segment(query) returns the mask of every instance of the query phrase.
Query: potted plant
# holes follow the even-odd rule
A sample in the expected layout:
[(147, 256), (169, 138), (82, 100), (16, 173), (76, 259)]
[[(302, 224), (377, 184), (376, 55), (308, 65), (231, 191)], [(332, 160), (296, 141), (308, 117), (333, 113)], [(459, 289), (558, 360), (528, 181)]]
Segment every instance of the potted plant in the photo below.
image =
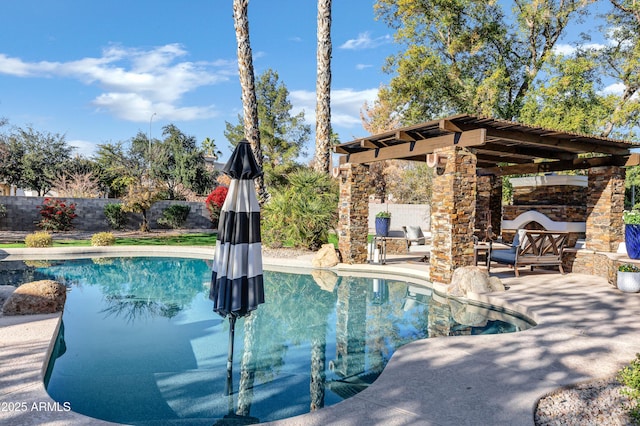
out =
[(625, 245), (628, 256), (632, 259), (640, 259), (640, 210), (623, 211), (623, 218), (625, 225)]
[(382, 211), (377, 213), (375, 218), (375, 222), (376, 234), (378, 236), (387, 237), (389, 233), (391, 213), (387, 211)]
[(626, 292), (634, 293), (640, 291), (640, 267), (632, 264), (620, 264), (618, 268), (617, 279), (617, 286), (621, 291)]

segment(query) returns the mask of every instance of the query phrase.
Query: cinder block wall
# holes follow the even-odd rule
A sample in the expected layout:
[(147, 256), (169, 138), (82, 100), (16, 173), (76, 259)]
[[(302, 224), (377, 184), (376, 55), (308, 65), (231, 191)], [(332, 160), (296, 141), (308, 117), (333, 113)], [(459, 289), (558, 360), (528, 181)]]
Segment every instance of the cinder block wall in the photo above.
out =
[[(0, 230), (31, 231), (39, 230), (36, 225), (41, 219), (39, 208), (44, 201), (44, 197), (0, 196), (0, 203), (6, 207), (6, 217), (0, 219)], [(105, 231), (110, 230), (104, 212), (104, 205), (111, 203), (120, 203), (119, 199), (60, 198), (69, 203), (75, 203), (77, 217), (73, 222), (74, 229), (82, 231)], [(191, 202), (171, 200), (164, 200), (154, 204), (150, 213), (150, 228), (159, 228), (157, 221), (161, 216), (163, 210), (173, 204), (189, 205), (191, 209), (184, 227), (186, 229), (211, 229), (212, 225), (204, 202)], [(141, 214), (128, 213), (127, 218), (127, 229), (137, 229), (141, 221)]]

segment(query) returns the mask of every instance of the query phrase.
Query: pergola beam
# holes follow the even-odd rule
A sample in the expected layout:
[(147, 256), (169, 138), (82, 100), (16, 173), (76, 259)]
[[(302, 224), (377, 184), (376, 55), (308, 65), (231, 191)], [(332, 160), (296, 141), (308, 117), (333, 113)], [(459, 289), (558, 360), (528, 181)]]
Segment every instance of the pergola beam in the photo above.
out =
[(452, 146), (467, 147), (483, 145), (486, 140), (486, 129), (477, 129), (468, 131), (408, 142), (391, 146), (353, 153), (340, 157), (340, 163), (360, 164), (393, 159), (404, 159), (432, 153), (437, 149)]
[(573, 160), (557, 161), (550, 161), (527, 164), (504, 166), (500, 166), (489, 168), (478, 169), (478, 174), (487, 175), (505, 176), (518, 174), (543, 173), (571, 170), (587, 169), (592, 167), (609, 166), (630, 166), (640, 164), (640, 157), (637, 153), (631, 155), (611, 156), (584, 158), (577, 158)]

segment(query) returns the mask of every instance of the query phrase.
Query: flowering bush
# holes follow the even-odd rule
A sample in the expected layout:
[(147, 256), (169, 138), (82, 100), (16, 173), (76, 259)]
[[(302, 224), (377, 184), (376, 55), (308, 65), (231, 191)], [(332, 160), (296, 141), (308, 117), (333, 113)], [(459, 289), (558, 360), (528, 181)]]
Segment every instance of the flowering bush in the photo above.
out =
[(225, 186), (218, 186), (210, 193), (205, 202), (207, 208), (210, 214), (210, 219), (216, 227), (219, 219), (220, 212), (226, 198), (229, 189)]
[(37, 224), (42, 230), (63, 231), (68, 230), (72, 228), (72, 220), (78, 216), (75, 213), (76, 205), (73, 203), (67, 205), (66, 200), (46, 198), (41, 206), (38, 206), (42, 220)]

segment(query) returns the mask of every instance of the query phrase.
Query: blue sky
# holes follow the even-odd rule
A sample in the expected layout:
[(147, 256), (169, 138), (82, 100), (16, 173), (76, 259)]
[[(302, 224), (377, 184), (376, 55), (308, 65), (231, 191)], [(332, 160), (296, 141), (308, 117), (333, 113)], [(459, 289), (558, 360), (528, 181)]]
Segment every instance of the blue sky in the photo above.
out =
[[(9, 119), (9, 126), (33, 126), (36, 130), (65, 134), (67, 142), (81, 154), (90, 155), (97, 144), (128, 140), (140, 131), (160, 137), (162, 126), (173, 123), (200, 142), (206, 137), (213, 138), (223, 153), (222, 160), (229, 158), (229, 144), (224, 136), (225, 121), (236, 123), (241, 107), (241, 92), (237, 74), (236, 47), (231, 0), (148, 1), (144, 0), (99, 2), (82, 0), (23, 0), (3, 3), (0, 55), (0, 116)], [(359, 112), (364, 102), (374, 100), (379, 86), (391, 78), (380, 70), (386, 57), (396, 50), (391, 42), (392, 30), (374, 19), (373, 0), (333, 1), (332, 124), (344, 142), (367, 134), (360, 123)], [(314, 129), (316, 61), (316, 2), (295, 0), (254, 0), (249, 3), (250, 33), (256, 76), (270, 68), (276, 71), (288, 89), (295, 113), (304, 110), (308, 122)], [(309, 153), (313, 152), (313, 140), (309, 141)]]
[[(226, 121), (236, 124), (241, 107), (241, 92), (237, 75), (236, 46), (231, 0), (190, 0), (182, 1), (112, 0), (104, 2), (81, 0), (22, 0), (3, 2), (0, 54), (0, 117), (8, 118), (11, 126), (33, 125), (36, 130), (65, 134), (69, 144), (78, 148), (77, 153), (90, 155), (97, 144), (130, 140), (139, 130), (160, 138), (162, 126), (173, 123), (200, 142), (207, 137), (213, 138), (223, 153), (222, 162), (228, 158), (231, 149), (223, 133)], [(374, 100), (379, 87), (391, 78), (381, 70), (386, 57), (398, 50), (392, 43), (392, 30), (374, 18), (373, 0), (333, 1), (332, 118), (333, 127), (343, 143), (367, 135), (360, 122), (360, 110), (364, 102)], [(279, 73), (280, 79), (288, 88), (295, 113), (304, 110), (308, 122), (314, 130), (316, 62), (316, 2), (295, 0), (254, 0), (249, 3), (250, 32), (256, 76), (270, 68)], [(312, 154), (314, 141), (312, 136), (307, 150)], [(594, 27), (589, 18), (584, 27)], [(570, 51), (565, 44), (557, 47)]]

